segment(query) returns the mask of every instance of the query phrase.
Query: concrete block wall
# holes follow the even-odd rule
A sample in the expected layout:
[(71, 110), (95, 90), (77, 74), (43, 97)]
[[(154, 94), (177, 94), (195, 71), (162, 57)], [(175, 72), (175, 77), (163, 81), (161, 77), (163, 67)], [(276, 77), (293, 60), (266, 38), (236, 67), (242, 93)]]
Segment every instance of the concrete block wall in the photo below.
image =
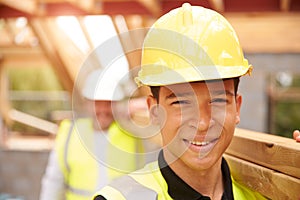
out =
[(282, 72), (288, 72), (294, 74), (300, 74), (300, 54), (294, 53), (287, 53), (285, 54), (245, 54), (245, 56), (248, 60), (254, 67), (253, 71), (252, 76), (244, 76), (241, 80), (239, 91), (243, 96), (243, 102), (241, 112), (241, 121), (238, 127), (263, 132), (267, 132), (268, 106), (268, 99), (266, 91), (268, 82), (268, 77), (271, 73)]
[(19, 196), (26, 200), (39, 200), (40, 185), (41, 179), (44, 173), (45, 168), (47, 164), (49, 151), (45, 151), (8, 150), (0, 150), (0, 193), (6, 193), (10, 194), (14, 196)]

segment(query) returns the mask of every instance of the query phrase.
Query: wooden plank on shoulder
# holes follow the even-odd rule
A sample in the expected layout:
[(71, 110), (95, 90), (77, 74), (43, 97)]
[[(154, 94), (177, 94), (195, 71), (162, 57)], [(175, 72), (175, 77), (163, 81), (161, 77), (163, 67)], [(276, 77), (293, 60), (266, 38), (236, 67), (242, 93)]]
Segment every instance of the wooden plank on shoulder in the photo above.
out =
[(275, 200), (287, 199), (296, 200), (300, 199), (300, 179), (287, 175), (281, 173), (271, 169), (240, 159), (233, 156), (228, 155), (224, 155), (224, 156), (228, 163), (233, 177), (237, 182), (248, 187), (249, 188), (256, 191), (269, 198)]
[(300, 143), (296, 143), (293, 139), (287, 138), (269, 134), (263, 133), (242, 129), (237, 128), (234, 135), (233, 139), (226, 153), (234, 156), (266, 167), (280, 172), (300, 179)]

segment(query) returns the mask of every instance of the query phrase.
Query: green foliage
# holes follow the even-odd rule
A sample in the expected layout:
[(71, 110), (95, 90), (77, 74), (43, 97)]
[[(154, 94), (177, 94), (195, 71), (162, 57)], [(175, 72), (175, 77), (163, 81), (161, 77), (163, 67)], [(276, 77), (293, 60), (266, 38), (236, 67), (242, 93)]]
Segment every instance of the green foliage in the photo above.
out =
[[(281, 100), (276, 103), (275, 108), (275, 124), (274, 129), (275, 127), (275, 133), (278, 135), (290, 138), (292, 138), (292, 134), (295, 129), (299, 129), (300, 127), (300, 102), (294, 99), (295, 100)], [(298, 74), (288, 74), (288, 76), (292, 77), (292, 78), (289, 85), (285, 86), (281, 84), (280, 85), (280, 81), (277, 81), (276, 86), (279, 88), (283, 89), (288, 90), (291, 88), (296, 89), (296, 88), (300, 88), (300, 75)]]
[(13, 90), (48, 90), (52, 91), (57, 90), (63, 90), (63, 89), (59, 81), (52, 68), (50, 67), (39, 67), (37, 68), (10, 68), (8, 69), (8, 73), (10, 81), (10, 89)]
[(298, 103), (285, 102), (281, 102), (276, 105), (276, 107), (275, 120), (276, 121), (275, 126), (275, 130), (276, 134), (282, 136), (290, 138), (292, 138), (292, 134), (294, 129), (299, 129), (300, 121), (300, 102)]
[[(44, 92), (63, 91), (63, 88), (52, 68), (50, 67), (46, 67), (20, 68), (9, 68), (7, 72), (9, 77), (9, 86), (11, 91), (42, 91)], [(34, 101), (24, 99), (26, 100), (19, 100), (11, 101), (12, 107), (18, 110), (23, 112), (34, 116), (39, 118), (51, 121), (50, 115), (52, 111), (59, 110), (70, 110), (70, 102), (66, 101)], [(43, 132), (30, 127), (23, 124), (18, 123), (14, 123), (10, 130), (21, 132), (24, 133), (43, 134)]]

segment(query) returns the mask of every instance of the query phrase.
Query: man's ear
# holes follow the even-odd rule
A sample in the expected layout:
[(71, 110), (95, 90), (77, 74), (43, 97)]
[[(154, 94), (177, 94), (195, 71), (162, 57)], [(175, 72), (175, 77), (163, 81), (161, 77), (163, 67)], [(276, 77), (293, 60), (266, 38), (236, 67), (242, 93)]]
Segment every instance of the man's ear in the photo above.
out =
[(236, 124), (239, 124), (240, 120), (240, 113), (242, 102), (242, 96), (239, 94), (237, 94), (236, 97)]
[(155, 98), (151, 95), (150, 94), (147, 98), (147, 103), (150, 116), (150, 117), (152, 124), (156, 125), (159, 124), (159, 105), (157, 103), (157, 99)]

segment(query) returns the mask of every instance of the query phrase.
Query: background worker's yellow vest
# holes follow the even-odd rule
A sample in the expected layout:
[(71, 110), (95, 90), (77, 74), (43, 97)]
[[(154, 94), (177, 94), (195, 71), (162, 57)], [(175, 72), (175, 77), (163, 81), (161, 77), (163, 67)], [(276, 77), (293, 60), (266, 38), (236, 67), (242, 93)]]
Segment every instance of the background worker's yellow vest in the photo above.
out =
[[(100, 178), (106, 179), (107, 182), (115, 178), (140, 168), (144, 163), (143, 158), (136, 156), (135, 152), (143, 153), (143, 147), (142, 142), (129, 134), (121, 130), (116, 123), (113, 123), (108, 130), (108, 135), (109, 145), (107, 146), (106, 153), (107, 160), (104, 161), (97, 159), (94, 152), (97, 144), (94, 139), (93, 121), (89, 119), (77, 119), (75, 123), (69, 120), (65, 120), (61, 123), (56, 140), (56, 148), (59, 161), (59, 165), (63, 173), (66, 186), (66, 199), (71, 200), (76, 200), (91, 199), (98, 185), (98, 180), (106, 182)], [(101, 177), (99, 166), (101, 165), (105, 165), (106, 173), (106, 177)], [(102, 147), (97, 147), (98, 151)]]
[[(149, 164), (143, 169), (126, 176), (120, 178), (115, 180), (109, 185), (101, 189), (94, 197), (98, 195), (102, 195), (108, 200), (135, 200), (139, 199), (148, 200), (173, 200), (168, 193), (168, 186), (159, 169), (158, 163), (157, 161)], [(267, 200), (262, 195), (247, 188), (239, 184), (232, 179), (232, 184), (234, 199), (239, 200)]]

